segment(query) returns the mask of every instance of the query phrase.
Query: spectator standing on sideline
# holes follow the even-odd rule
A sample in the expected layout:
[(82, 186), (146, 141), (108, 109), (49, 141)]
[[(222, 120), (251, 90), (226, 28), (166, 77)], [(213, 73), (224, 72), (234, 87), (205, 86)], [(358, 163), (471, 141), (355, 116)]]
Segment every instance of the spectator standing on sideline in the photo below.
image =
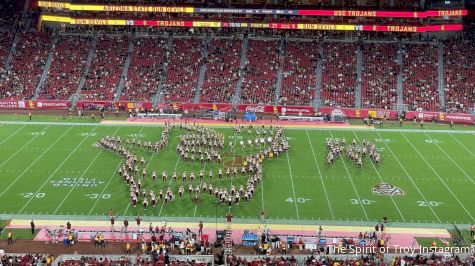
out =
[(33, 236), (35, 233), (35, 224), (33, 220), (31, 220), (30, 224), (31, 228), (31, 232)]
[(140, 230), (140, 228), (141, 220), (142, 220), (138, 215), (135, 220), (136, 220), (137, 230)]
[(233, 216), (229, 211), (227, 215), (226, 214), (227, 229), (231, 229), (231, 224)]
[(72, 227), (70, 222), (68, 221), (66, 225), (68, 231), (71, 230)]
[(131, 254), (131, 245), (128, 241), (126, 244), (126, 254)]
[(7, 235), (8, 241), (8, 245), (13, 245), (13, 233), (10, 229)]
[(203, 223), (201, 220), (199, 223), (199, 228), (198, 232), (199, 236), (202, 236), (203, 232)]
[(471, 237), (475, 237), (475, 224), (471, 224), (470, 231), (470, 233)]
[(128, 218), (126, 218), (123, 223), (124, 225), (124, 230), (127, 234), (128, 230), (128, 227), (129, 223), (127, 219)]
[(112, 216), (110, 217), (111, 231), (114, 231), (115, 218)]

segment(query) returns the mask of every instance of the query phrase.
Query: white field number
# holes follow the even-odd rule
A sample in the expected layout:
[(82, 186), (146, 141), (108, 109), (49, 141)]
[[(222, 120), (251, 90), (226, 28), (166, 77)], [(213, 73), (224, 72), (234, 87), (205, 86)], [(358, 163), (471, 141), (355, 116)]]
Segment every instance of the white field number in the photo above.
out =
[(30, 134), (34, 136), (42, 136), (46, 134), (47, 133), (43, 131), (41, 132), (31, 132)]
[(96, 136), (97, 136), (97, 133), (94, 132), (90, 133), (85, 132), (85, 133), (78, 134), (78, 135), (86, 137), (89, 136), (93, 136), (91, 137)]
[(350, 199), (350, 203), (354, 205), (362, 204), (365, 205), (371, 205), (371, 204), (376, 202), (377, 201), (366, 199), (360, 199), (362, 200), (354, 199)]
[(44, 193), (36, 193), (28, 192), (26, 193), (21, 193), (20, 196), (22, 196), (24, 198), (44, 198), (46, 194)]
[(417, 201), (418, 206), (421, 207), (437, 207), (441, 205), (442, 204), (443, 204), (442, 202), (432, 201)]
[[(312, 199), (300, 198), (296, 198), (296, 202), (299, 203), (306, 203), (306, 202), (311, 200)], [(294, 203), (294, 199), (290, 197), (285, 200), (285, 201), (290, 203)]]
[(431, 144), (437, 144), (442, 143), (438, 140), (434, 139), (426, 139), (425, 142)]
[(111, 195), (112, 194), (102, 194), (102, 196), (99, 194), (89, 194), (85, 195), (85, 196), (91, 199), (99, 199), (97, 198), (106, 199), (110, 199)]
[(394, 142), (394, 140), (390, 139), (384, 139), (378, 138), (374, 140), (377, 142), (384, 142), (389, 143), (390, 142)]

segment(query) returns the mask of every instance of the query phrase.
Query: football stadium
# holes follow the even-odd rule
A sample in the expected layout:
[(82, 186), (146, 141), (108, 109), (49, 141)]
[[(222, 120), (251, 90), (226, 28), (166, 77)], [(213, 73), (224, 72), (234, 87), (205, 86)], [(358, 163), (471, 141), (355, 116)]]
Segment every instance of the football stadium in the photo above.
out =
[(107, 0), (2, 0), (0, 10), (0, 265), (429, 265), (475, 265), (475, 1), (471, 0), (219, 0), (215, 1)]

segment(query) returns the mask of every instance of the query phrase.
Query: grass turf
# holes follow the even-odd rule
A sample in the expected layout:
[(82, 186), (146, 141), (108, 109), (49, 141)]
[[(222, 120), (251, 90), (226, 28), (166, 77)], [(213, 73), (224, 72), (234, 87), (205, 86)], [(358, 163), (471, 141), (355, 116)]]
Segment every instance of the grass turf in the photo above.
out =
[(1, 234), (0, 237), (0, 239), (4, 239), (4, 240), (8, 239), (8, 233), (10, 230), (13, 234), (13, 238), (14, 240), (16, 239), (31, 240), (35, 238), (36, 234), (38, 234), (39, 230), (37, 229), (35, 229), (35, 234), (31, 234), (31, 229), (4, 229)]
[[(475, 134), (469, 133), (382, 131), (312, 130), (285, 130), (291, 146), (290, 152), (276, 159), (270, 159), (264, 162), (264, 180), (259, 185), (254, 197), (249, 203), (231, 207), (233, 215), (239, 218), (258, 218), (260, 211), (264, 208), (267, 219), (318, 220), (347, 221), (375, 221), (387, 216), (392, 222), (423, 223), (472, 223), (475, 215), (475, 205), (472, 198), (475, 193)], [(81, 215), (106, 215), (111, 207), (120, 216), (141, 216), (213, 218), (216, 214), (223, 217), (228, 211), (227, 206), (214, 204), (214, 196), (203, 196), (199, 204), (193, 203), (188, 195), (167, 205), (159, 203), (156, 208), (149, 208), (145, 212), (141, 205), (134, 208), (129, 204), (128, 188), (115, 172), (121, 161), (119, 156), (92, 146), (100, 137), (107, 134), (133, 137), (154, 141), (159, 139), (161, 127), (81, 125), (52, 124), (1, 124), (0, 129), (0, 200), (5, 203), (0, 210), (2, 214)], [(325, 164), (326, 150), (325, 140), (330, 137), (352, 139), (366, 139), (374, 141), (382, 151), (382, 164), (374, 166), (365, 158), (363, 169), (358, 169), (351, 161), (339, 159), (330, 167)], [(186, 162), (178, 159), (175, 149), (180, 133), (173, 132), (169, 147), (158, 154), (134, 149), (134, 153), (145, 156), (149, 171), (156, 169), (159, 175), (165, 169), (169, 174), (176, 168), (179, 176), (183, 170), (197, 172), (202, 168), (217, 170), (219, 166), (213, 164), (203, 165)], [(389, 183), (403, 190), (404, 196), (380, 196), (373, 194), (372, 187), (380, 183)], [(223, 159), (228, 164), (238, 157), (250, 151), (231, 150), (226, 145)], [(225, 186), (245, 184), (245, 179), (240, 176), (229, 180), (215, 181), (214, 185)], [(153, 182), (148, 178), (144, 186), (156, 190), (169, 186), (160, 180)], [(227, 142), (236, 140), (233, 129), (217, 129), (227, 135)], [(241, 138), (248, 139), (247, 132)], [(171, 184), (175, 189), (178, 184)]]

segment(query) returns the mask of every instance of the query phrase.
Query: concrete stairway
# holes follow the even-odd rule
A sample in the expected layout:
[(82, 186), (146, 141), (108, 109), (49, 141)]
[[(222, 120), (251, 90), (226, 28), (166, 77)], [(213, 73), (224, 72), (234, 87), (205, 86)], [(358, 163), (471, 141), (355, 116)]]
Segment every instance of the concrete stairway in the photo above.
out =
[(195, 94), (193, 102), (197, 104), (200, 100), (201, 94), (201, 88), (204, 80), (207, 67), (208, 57), (208, 48), (211, 38), (208, 34), (204, 39), (203, 48), (203, 54), (204, 60), (203, 64), (200, 69), (197, 84), (195, 90)]
[(53, 57), (56, 45), (58, 44), (59, 40), (59, 35), (56, 35), (53, 40), (52, 44), (50, 48), (48, 56), (44, 66), (43, 67), (43, 71), (41, 75), (40, 79), (36, 87), (35, 93), (34, 94), (33, 99), (37, 99), (46, 79), (47, 78)]
[(154, 95), (151, 100), (153, 106), (156, 108), (158, 104), (161, 100), (161, 96), (160, 93), (163, 87), (163, 84), (167, 76), (167, 74), (169, 58), (173, 48), (173, 37), (174, 36), (170, 35), (167, 40), (166, 51), (164, 60), (162, 63), (162, 69), (158, 84), (156, 89)]
[(282, 88), (283, 72), (283, 66), (285, 54), (285, 40), (283, 36), (279, 41), (279, 67), (277, 73), (275, 89), (275, 97), (274, 104), (278, 104), (281, 93)]
[(130, 65), (132, 55), (134, 47), (136, 34), (137, 33), (133, 32), (128, 44), (128, 50), (127, 57), (124, 63), (123, 69), (119, 83), (116, 91), (114, 100), (118, 101), (120, 97), (123, 89), (124, 89), (126, 81), (127, 81), (128, 70)]
[(244, 73), (246, 65), (247, 55), (249, 43), (249, 39), (247, 34), (244, 34), (243, 37), (242, 47), (241, 51), (240, 64), (238, 75), (238, 80), (236, 85), (236, 89), (232, 102), (235, 107), (240, 103), (240, 97), (242, 85), (244, 77)]
[(73, 94), (70, 98), (71, 103), (72, 101), (72, 106), (75, 106), (75, 104), (80, 97), (81, 92), (86, 80), (92, 61), (96, 47), (97, 44), (98, 34), (97, 32), (94, 32), (92, 37), (88, 54), (83, 72), (83, 73), (79, 82), (78, 87), (75, 94)]

